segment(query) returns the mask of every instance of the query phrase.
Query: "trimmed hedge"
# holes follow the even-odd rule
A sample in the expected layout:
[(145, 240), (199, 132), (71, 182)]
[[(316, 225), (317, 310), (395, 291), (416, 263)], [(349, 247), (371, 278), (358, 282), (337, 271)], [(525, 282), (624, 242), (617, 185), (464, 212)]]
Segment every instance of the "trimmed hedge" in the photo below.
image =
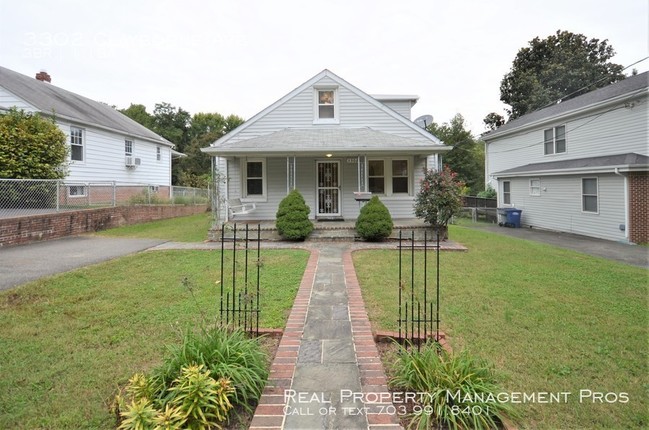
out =
[(390, 236), (392, 232), (393, 226), (392, 218), (386, 206), (381, 202), (377, 196), (373, 196), (368, 203), (363, 206), (357, 219), (355, 227), (359, 235), (364, 239), (370, 241), (380, 241)]
[(308, 217), (310, 210), (303, 197), (298, 190), (294, 189), (280, 202), (276, 216), (276, 227), (279, 233), (284, 239), (291, 240), (304, 240), (313, 230), (313, 224)]

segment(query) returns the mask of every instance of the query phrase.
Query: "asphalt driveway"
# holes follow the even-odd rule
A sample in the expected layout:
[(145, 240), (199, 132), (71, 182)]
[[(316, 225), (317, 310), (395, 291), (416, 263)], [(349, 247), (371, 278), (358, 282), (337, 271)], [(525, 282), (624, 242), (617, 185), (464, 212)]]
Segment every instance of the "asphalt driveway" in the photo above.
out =
[(52, 275), (134, 253), (147, 249), (165, 242), (165, 240), (120, 238), (109, 238), (86, 235), (81, 235), (54, 240), (4, 248), (0, 248), (0, 290), (5, 290), (42, 277)]
[(481, 223), (464, 224), (466, 227), (489, 231), (490, 232), (553, 245), (559, 247), (576, 251), (591, 255), (645, 268), (649, 268), (649, 247), (636, 245), (632, 245), (567, 233), (563, 233), (527, 228), (510, 228)]

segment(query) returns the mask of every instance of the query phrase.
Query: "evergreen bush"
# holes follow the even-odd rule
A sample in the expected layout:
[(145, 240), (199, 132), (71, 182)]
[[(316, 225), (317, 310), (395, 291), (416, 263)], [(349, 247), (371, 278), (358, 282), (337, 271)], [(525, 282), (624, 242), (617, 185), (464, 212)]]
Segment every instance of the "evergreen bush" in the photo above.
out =
[(313, 224), (308, 217), (310, 210), (303, 197), (297, 189), (293, 189), (280, 203), (276, 215), (276, 227), (279, 233), (284, 239), (293, 240), (303, 240), (313, 231)]
[(393, 226), (392, 218), (386, 206), (381, 202), (377, 196), (373, 196), (368, 203), (363, 206), (357, 219), (355, 227), (358, 234), (364, 239), (370, 241), (379, 241), (389, 237), (392, 232)]

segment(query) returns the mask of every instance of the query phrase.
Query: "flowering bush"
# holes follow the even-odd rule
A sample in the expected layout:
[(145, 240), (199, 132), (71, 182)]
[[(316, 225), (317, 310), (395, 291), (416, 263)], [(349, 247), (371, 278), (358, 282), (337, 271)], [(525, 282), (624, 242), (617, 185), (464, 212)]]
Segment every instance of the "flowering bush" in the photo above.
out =
[(415, 215), (436, 228), (444, 230), (452, 216), (457, 213), (462, 207), (462, 191), (465, 184), (461, 181), (457, 179), (457, 174), (445, 166), (442, 171), (424, 169), (424, 177), (420, 183), (420, 188), (415, 200)]

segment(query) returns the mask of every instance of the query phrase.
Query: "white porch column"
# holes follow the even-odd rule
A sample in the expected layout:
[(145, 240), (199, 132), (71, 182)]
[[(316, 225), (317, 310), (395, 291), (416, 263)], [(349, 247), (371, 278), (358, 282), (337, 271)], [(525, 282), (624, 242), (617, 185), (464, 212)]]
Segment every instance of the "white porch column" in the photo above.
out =
[(358, 191), (363, 192), (367, 192), (366, 174), (367, 168), (367, 157), (364, 155), (358, 155), (357, 167), (358, 173)]
[(287, 187), (287, 194), (291, 192), (292, 190), (296, 188), (296, 157), (292, 156), (287, 156), (286, 163), (287, 161), (287, 181), (286, 179)]

